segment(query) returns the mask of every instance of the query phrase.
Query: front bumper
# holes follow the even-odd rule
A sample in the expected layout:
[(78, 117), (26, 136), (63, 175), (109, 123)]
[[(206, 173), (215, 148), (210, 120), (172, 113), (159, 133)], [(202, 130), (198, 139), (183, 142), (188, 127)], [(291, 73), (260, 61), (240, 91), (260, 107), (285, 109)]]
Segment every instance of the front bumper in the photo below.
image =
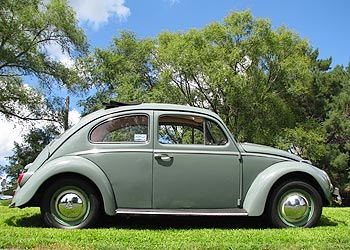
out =
[(334, 188), (334, 190), (332, 194), (333, 200), (334, 203), (338, 205), (341, 205), (342, 203), (342, 199), (340, 195), (339, 188)]

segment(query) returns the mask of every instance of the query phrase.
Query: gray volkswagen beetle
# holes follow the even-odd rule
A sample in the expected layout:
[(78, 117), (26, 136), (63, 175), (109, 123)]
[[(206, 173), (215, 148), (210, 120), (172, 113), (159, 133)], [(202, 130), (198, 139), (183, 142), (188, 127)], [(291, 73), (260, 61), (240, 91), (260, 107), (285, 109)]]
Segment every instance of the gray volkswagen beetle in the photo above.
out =
[(245, 216), (258, 216), (265, 215), (275, 227), (310, 227), (316, 224), (322, 214), (322, 207), (330, 204), (335, 191), (327, 174), (301, 158), (288, 152), (265, 146), (245, 143), (238, 143), (218, 115), (208, 110), (185, 106), (165, 104), (132, 104), (110, 103), (106, 109), (97, 111), (82, 118), (80, 122), (67, 131), (44, 149), (32, 164), (27, 165), (18, 180), (19, 186), (12, 200), (11, 207), (40, 206), (44, 222), (49, 226), (68, 229), (90, 227), (94, 225), (102, 211), (107, 215), (130, 214), (155, 215)]

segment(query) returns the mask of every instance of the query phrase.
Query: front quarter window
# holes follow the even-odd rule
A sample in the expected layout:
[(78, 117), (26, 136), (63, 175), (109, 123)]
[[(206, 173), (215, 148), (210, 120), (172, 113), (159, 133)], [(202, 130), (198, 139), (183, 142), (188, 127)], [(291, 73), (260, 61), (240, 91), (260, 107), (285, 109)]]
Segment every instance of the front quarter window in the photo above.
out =
[(218, 124), (210, 120), (207, 120), (206, 123), (207, 133), (208, 141), (207, 139), (207, 144), (219, 145), (223, 145), (227, 144), (228, 140), (226, 136)]
[(90, 141), (94, 143), (144, 143), (148, 141), (148, 116), (144, 115), (135, 115), (131, 116), (127, 116), (115, 118), (102, 123), (95, 127), (90, 134)]

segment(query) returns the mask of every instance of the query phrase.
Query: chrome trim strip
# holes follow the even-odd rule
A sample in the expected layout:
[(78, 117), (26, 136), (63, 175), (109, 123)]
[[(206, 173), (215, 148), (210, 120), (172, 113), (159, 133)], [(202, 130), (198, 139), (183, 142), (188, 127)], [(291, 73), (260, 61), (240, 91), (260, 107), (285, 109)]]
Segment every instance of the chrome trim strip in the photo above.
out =
[(244, 157), (245, 156), (253, 156), (258, 157), (271, 158), (283, 160), (285, 161), (286, 160), (291, 161), (292, 159), (286, 157), (274, 155), (269, 154), (255, 153), (251, 153), (243, 152), (240, 154)]
[(241, 209), (186, 209), (130, 209), (118, 208), (120, 209), (116, 209), (116, 214), (124, 214), (147, 215), (168, 215), (189, 216), (248, 216), (248, 214), (245, 210)]
[(241, 155), (242, 157), (249, 156), (262, 157), (267, 158), (271, 158), (283, 160), (293, 160), (286, 157), (274, 155), (257, 153), (251, 153), (243, 152), (241, 153), (237, 151), (233, 152), (228, 151), (224, 151), (194, 150), (174, 150), (154, 149), (156, 150), (148, 149), (131, 149), (126, 148), (120, 149), (108, 149), (104, 148), (106, 149), (92, 149), (84, 151), (75, 152), (68, 155), (76, 156), (89, 154), (108, 153), (118, 153), (131, 152), (148, 153), (163, 154), (161, 153), (183, 154), (190, 154), (223, 155), (239, 156)]
[(240, 154), (240, 152), (236, 151), (237, 152), (227, 151), (218, 151), (200, 150), (176, 150), (166, 149), (168, 150), (162, 149), (154, 149), (154, 153), (163, 153), (182, 154), (205, 154), (222, 155), (226, 155), (239, 156)]
[(69, 154), (70, 155), (75, 156), (91, 154), (106, 153), (119, 153), (130, 152), (149, 153), (162, 154), (162, 153), (183, 154), (204, 154), (209, 155), (207, 154), (216, 155), (227, 155), (238, 156), (241, 154), (237, 151), (238, 152), (222, 151), (212, 151), (192, 150), (162, 150), (154, 149), (156, 150), (148, 149), (132, 149), (125, 148), (121, 149), (93, 149), (84, 151), (76, 152)]
[(68, 155), (75, 156), (85, 155), (92, 154), (109, 153), (123, 153), (130, 152), (147, 153), (153, 153), (153, 150), (151, 149), (129, 149), (126, 148), (122, 149), (94, 149), (83, 151), (75, 152)]

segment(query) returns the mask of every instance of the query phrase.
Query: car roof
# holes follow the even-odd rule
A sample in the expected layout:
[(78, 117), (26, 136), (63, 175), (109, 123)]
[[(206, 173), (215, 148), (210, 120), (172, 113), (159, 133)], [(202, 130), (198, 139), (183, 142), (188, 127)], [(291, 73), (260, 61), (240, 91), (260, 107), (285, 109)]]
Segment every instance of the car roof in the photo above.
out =
[(71, 136), (83, 127), (84, 127), (93, 121), (109, 115), (120, 113), (120, 112), (135, 111), (139, 110), (140, 111), (150, 110), (159, 111), (168, 111), (187, 112), (194, 113), (211, 116), (215, 119), (220, 120), (225, 127), (224, 123), (217, 114), (207, 109), (200, 108), (189, 106), (180, 105), (172, 104), (144, 103), (140, 104), (136, 103), (135, 105), (124, 105), (117, 107), (109, 107), (106, 109), (102, 109), (91, 113), (81, 118), (79, 122), (69, 129), (64, 133), (56, 140), (51, 143), (51, 151), (49, 152), (54, 152), (59, 146)]
[(134, 104), (129, 104), (116, 107), (110, 107), (110, 106), (106, 109), (102, 109), (94, 112), (82, 118), (83, 122), (87, 122), (98, 118), (107, 115), (126, 111), (145, 110), (151, 110), (170, 111), (191, 112), (195, 113), (204, 114), (218, 118), (218, 115), (208, 109), (201, 108), (189, 106), (173, 104), (151, 103), (136, 103)]

